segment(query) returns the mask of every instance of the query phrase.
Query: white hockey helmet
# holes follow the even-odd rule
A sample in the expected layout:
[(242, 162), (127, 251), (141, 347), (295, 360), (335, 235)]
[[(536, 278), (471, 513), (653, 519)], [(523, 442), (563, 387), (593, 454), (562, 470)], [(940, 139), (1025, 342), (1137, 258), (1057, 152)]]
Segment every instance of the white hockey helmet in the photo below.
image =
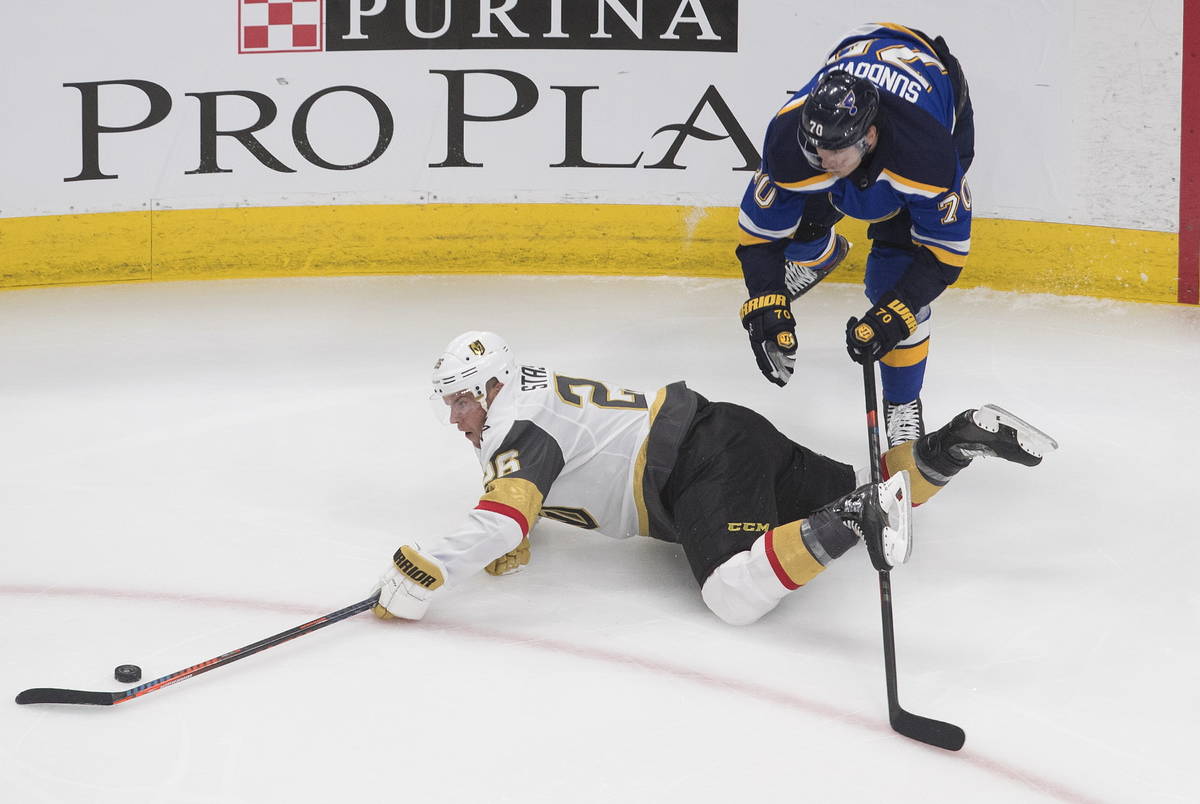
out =
[(468, 331), (454, 338), (446, 347), (435, 363), (432, 375), (433, 397), (439, 399), (469, 390), (477, 400), (483, 400), (486, 396), (488, 380), (494, 378), (506, 384), (512, 382), (516, 374), (516, 366), (513, 354), (507, 343), (497, 334), (484, 331)]

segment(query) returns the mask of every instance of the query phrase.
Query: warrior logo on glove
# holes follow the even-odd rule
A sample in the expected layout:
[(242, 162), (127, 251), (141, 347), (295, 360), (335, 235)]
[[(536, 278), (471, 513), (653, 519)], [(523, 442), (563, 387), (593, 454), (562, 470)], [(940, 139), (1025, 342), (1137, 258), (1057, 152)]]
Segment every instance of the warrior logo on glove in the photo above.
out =
[(790, 307), (790, 301), (787, 295), (782, 293), (768, 293), (747, 300), (741, 307), (740, 313), (743, 325), (748, 332), (750, 343), (760, 370), (772, 382), (780, 386), (785, 385), (791, 377), (795, 361), (797, 342), (795, 334), (795, 323)]
[(846, 335), (847, 350), (852, 359), (863, 364), (871, 360), (876, 360), (885, 355), (917, 330), (918, 322), (909, 305), (894, 291), (887, 291), (879, 301), (877, 305), (859, 319), (852, 318), (847, 322)]
[(423, 556), (410, 547), (403, 546), (395, 552), (393, 559), (397, 569), (415, 583), (432, 590), (441, 586), (444, 581), (441, 571)]

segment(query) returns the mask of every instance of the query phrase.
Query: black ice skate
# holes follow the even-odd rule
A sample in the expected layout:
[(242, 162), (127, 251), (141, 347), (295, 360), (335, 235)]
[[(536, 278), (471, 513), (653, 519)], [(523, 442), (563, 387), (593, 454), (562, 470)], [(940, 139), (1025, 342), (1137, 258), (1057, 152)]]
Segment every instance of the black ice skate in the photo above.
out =
[(785, 263), (785, 284), (789, 297), (793, 301), (803, 295), (825, 278), (845, 259), (850, 247), (849, 241), (841, 235), (835, 235), (834, 253), (829, 262), (824, 268), (816, 268), (799, 264), (790, 260)]
[(930, 437), (934, 449), (960, 465), (965, 465), (976, 457), (997, 457), (1027, 466), (1037, 466), (1046, 453), (1057, 449), (1058, 443), (1046, 433), (1000, 407), (988, 404), (977, 410), (964, 411)]
[(905, 403), (894, 403), (884, 399), (884, 414), (889, 448), (894, 447), (906, 442), (916, 440), (925, 435), (922, 404), (919, 397), (911, 402)]
[(912, 548), (910, 488), (907, 471), (902, 471), (882, 483), (865, 485), (834, 503), (830, 509), (865, 542), (873, 566), (880, 571), (888, 570), (908, 560)]

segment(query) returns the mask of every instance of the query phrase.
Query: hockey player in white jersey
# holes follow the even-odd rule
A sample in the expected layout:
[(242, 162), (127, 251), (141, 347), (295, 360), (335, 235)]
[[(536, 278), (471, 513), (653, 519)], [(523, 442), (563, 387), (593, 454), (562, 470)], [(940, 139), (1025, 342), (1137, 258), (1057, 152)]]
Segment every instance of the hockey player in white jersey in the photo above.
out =
[(987, 455), (1034, 467), (1056, 443), (1034, 427), (992, 405), (961, 413), (940, 430), (888, 450), (882, 458), (885, 483), (857, 485), (855, 469), (791, 441), (759, 414), (738, 405), (709, 401), (679, 381), (648, 394), (534, 365), (518, 365), (508, 345), (496, 333), (472, 331), (454, 338), (436, 362), (432, 377), (434, 401), (476, 449), (483, 472), (484, 495), (455, 530), (400, 546), (379, 585), (378, 616), (420, 619), (436, 591), (453, 586), (482, 569), (499, 576), (517, 570), (530, 559), (529, 534), (539, 515), (618, 538), (646, 536), (681, 544), (709, 609), (730, 624), (746, 624), (756, 620), (862, 540), (876, 569), (887, 569), (906, 560), (910, 549), (909, 505), (925, 502), (976, 457)]

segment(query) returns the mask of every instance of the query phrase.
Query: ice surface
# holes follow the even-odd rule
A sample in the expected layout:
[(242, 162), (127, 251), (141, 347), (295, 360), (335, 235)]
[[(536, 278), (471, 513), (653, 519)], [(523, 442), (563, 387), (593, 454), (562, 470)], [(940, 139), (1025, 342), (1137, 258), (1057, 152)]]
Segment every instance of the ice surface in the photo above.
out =
[[(15, 706), (0, 719), (0, 789), (14, 802), (686, 802), (1188, 802), (1200, 800), (1195, 731), (1200, 721), (1200, 593), (1194, 581), (1200, 535), (1195, 519), (1200, 309), (951, 289), (938, 303), (924, 403), (932, 427), (962, 409), (993, 401), (1050, 433), (1061, 446), (1037, 469), (981, 460), (916, 514), (913, 560), (893, 574), (901, 702), (911, 711), (962, 725), (967, 747), (953, 755), (900, 738), (887, 725), (876, 578), (859, 547), (753, 627), (727, 627), (707, 611), (677, 547), (645, 539), (620, 542), (546, 521), (534, 531), (532, 564), (515, 577), (480, 576), (439, 598), (423, 623), (385, 623), (364, 615), (118, 707)], [(732, 280), (481, 277), (365, 277), (31, 289), (0, 294), (0, 690), (56, 686), (117, 691), (113, 666), (136, 662), (150, 681), (364, 598), (398, 544), (452, 527), (479, 495), (479, 468), (465, 439), (431, 420), (424, 386), (434, 355), (461, 329), (498, 330), (525, 360), (647, 391), (680, 378), (709, 397), (754, 406), (795, 439), (848, 462), (866, 462), (860, 371), (842, 349), (844, 320), (866, 308), (859, 287), (826, 283), (796, 304), (801, 344), (794, 381), (781, 391), (758, 375), (736, 315), (744, 291)]]

